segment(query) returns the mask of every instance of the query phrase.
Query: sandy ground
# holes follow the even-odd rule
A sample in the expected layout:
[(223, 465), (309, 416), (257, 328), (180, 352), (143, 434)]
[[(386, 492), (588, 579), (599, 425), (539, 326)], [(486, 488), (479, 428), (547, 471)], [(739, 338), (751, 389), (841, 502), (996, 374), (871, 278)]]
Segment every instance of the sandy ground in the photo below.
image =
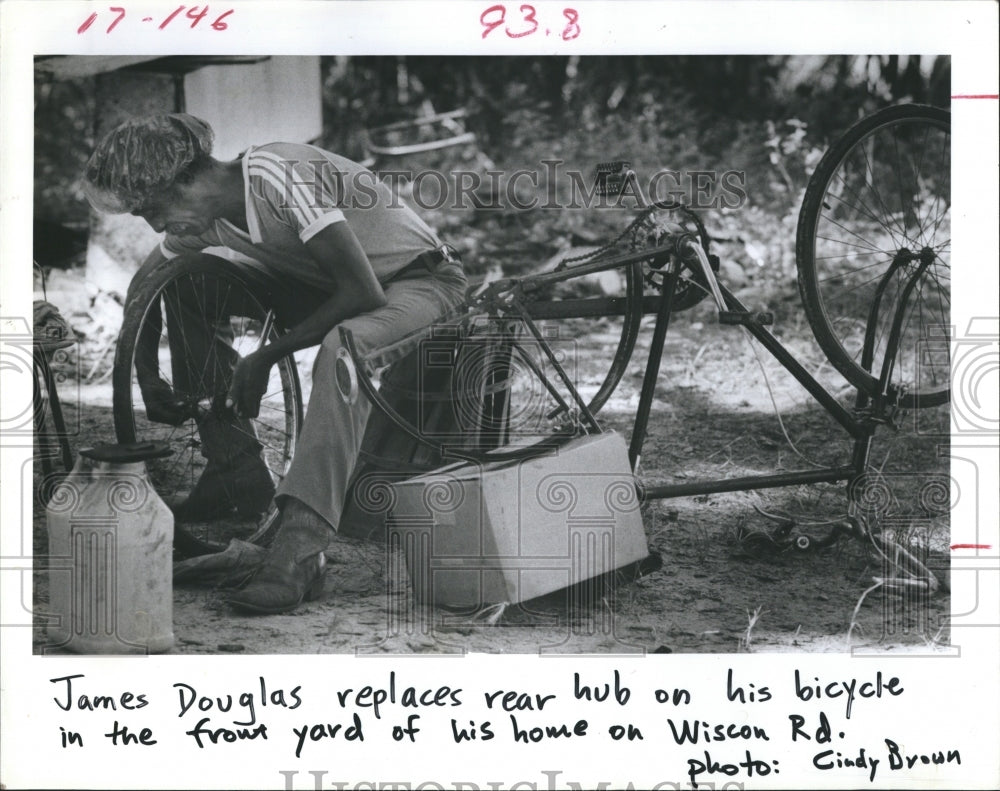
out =
[[(232, 612), (219, 589), (184, 585), (174, 588), (176, 654), (397, 652), (421, 653), (553, 651), (570, 653), (844, 651), (863, 646), (884, 650), (942, 650), (947, 644), (949, 514), (922, 511), (916, 494), (920, 487), (947, 474), (947, 458), (937, 448), (947, 443), (948, 413), (945, 408), (907, 416), (899, 433), (885, 431), (876, 442), (872, 461), (891, 477), (893, 499), (888, 512), (899, 542), (934, 571), (940, 587), (931, 595), (917, 588), (875, 584), (902, 572), (872, 544), (849, 538), (824, 549), (778, 549), (759, 537), (776, 526), (752, 508), (791, 513), (800, 520), (795, 532), (821, 538), (827, 529), (805, 523), (842, 518), (848, 510), (844, 486), (826, 484), (655, 501), (642, 507), (643, 523), (650, 550), (662, 559), (662, 567), (635, 579), (634, 574), (598, 589), (585, 606), (571, 605), (565, 593), (481, 613), (455, 613), (415, 604), (402, 557), (379, 542), (337, 536), (328, 550), (329, 568), (322, 597), (288, 615), (245, 617)], [(775, 472), (848, 462), (850, 447), (847, 437), (770, 358), (759, 362), (736, 328), (719, 328), (704, 304), (678, 317), (668, 339), (641, 468), (643, 481), (657, 483)], [(69, 381), (63, 395), (69, 424), (80, 428), (74, 448), (114, 439), (110, 416), (110, 383), (99, 375), (77, 387)], [(796, 307), (770, 306), (780, 317), (775, 332), (817, 377), (848, 400), (851, 393), (820, 356)], [(631, 369), (601, 415), (606, 425), (629, 436), (649, 335), (644, 332)], [(36, 650), (44, 650), (48, 590), (44, 512), (36, 503), (34, 519)], [(576, 338), (582, 377), (596, 376), (611, 336), (598, 322)], [(302, 370), (308, 384), (308, 360)]]

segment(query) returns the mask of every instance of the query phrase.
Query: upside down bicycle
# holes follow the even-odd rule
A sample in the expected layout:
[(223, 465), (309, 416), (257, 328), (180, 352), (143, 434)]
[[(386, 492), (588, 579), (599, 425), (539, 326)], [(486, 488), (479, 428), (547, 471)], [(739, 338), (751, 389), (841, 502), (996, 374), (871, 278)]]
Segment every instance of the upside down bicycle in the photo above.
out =
[[(679, 203), (661, 202), (645, 207), (617, 239), (581, 259), (564, 262), (551, 271), (495, 281), (476, 290), (447, 320), (383, 349), (360, 352), (346, 333), (345, 377), (400, 429), (444, 458), (491, 462), (524, 458), (568, 437), (601, 431), (598, 415), (628, 368), (646, 315), (655, 320), (628, 452), (634, 470), (641, 456), (670, 316), (711, 297), (721, 324), (741, 326), (769, 352), (845, 430), (855, 444), (849, 461), (836, 467), (657, 486), (638, 485), (644, 500), (822, 482), (847, 482), (850, 492), (866, 474), (873, 435), (881, 425), (893, 425), (900, 411), (941, 405), (949, 400), (950, 374), (947, 327), (950, 319), (950, 112), (926, 105), (889, 106), (857, 122), (827, 152), (808, 181), (795, 238), (798, 284), (806, 317), (822, 351), (857, 393), (850, 409), (824, 388), (768, 330), (771, 314), (748, 309), (720, 280), (709, 234), (698, 215)], [(225, 324), (237, 353), (245, 354), (283, 331), (266, 299), (234, 271), (218, 271), (183, 258), (165, 265), (139, 285), (126, 311), (114, 365), (114, 421), (119, 441), (158, 440), (170, 443), (174, 456), (150, 464), (150, 477), (160, 494), (178, 496), (191, 489), (204, 467), (196, 421), (212, 404), (174, 388), (175, 397), (189, 399), (190, 417), (180, 425), (168, 426), (148, 419), (135, 371), (140, 338), (155, 335), (160, 377), (170, 384), (185, 361), (172, 358), (171, 349), (183, 348), (183, 339), (171, 338), (170, 301), (184, 292), (213, 295), (203, 310)], [(451, 368), (449, 390), (456, 418), (446, 432), (399, 413), (376, 383), (385, 358), (398, 358), (401, 348)], [(254, 427), (266, 463), (276, 481), (287, 471), (302, 420), (302, 394), (295, 361), (289, 356), (275, 366)], [(578, 381), (559, 344), (599, 319), (609, 354), (597, 381)], [(178, 536), (202, 547), (225, 543), (213, 525), (178, 525)], [(611, 293), (590, 294), (580, 286), (590, 276), (618, 272)], [(265, 540), (274, 514), (244, 528), (247, 540)], [(207, 372), (189, 370), (183, 380), (199, 381)]]

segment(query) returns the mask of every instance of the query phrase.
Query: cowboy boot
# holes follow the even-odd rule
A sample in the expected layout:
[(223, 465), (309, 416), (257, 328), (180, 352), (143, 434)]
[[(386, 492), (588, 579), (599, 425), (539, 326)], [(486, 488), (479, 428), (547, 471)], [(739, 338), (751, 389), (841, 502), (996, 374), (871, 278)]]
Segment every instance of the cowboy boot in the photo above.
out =
[(201, 453), (207, 460), (206, 466), (188, 497), (172, 509), (176, 519), (185, 522), (204, 521), (230, 514), (234, 509), (244, 518), (255, 517), (268, 508), (276, 489), (261, 455), (262, 447), (249, 420), (211, 410), (204, 411), (197, 421), (201, 444)]
[(322, 517), (303, 503), (288, 497), (282, 508), (280, 526), (272, 548), (264, 562), (245, 587), (231, 594), (226, 600), (235, 607), (253, 613), (276, 614), (292, 611), (305, 600), (314, 600), (322, 594), (325, 565), (324, 552), (333, 534), (333, 529)]

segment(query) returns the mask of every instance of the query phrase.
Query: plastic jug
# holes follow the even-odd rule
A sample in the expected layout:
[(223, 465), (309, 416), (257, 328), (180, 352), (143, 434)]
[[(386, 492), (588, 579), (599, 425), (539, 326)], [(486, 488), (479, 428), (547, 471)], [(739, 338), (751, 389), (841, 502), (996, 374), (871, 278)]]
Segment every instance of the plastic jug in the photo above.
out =
[(173, 516), (147, 479), (145, 461), (172, 453), (166, 443), (103, 445), (82, 451), (71, 473), (54, 489), (46, 508), (49, 548), (50, 608), (55, 620), (49, 625), (47, 651), (56, 649), (91, 654), (159, 653), (170, 650), (174, 643), (172, 616), (172, 570)]

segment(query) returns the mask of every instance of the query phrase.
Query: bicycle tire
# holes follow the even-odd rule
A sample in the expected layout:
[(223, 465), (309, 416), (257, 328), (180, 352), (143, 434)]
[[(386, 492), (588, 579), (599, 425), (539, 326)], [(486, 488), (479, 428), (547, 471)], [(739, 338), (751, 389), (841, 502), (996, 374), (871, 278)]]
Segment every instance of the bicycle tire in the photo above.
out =
[(642, 265), (640, 261), (623, 268), (625, 280), (623, 289), (624, 293), (621, 330), (608, 372), (587, 403), (588, 410), (595, 415), (603, 408), (621, 380), (626, 371), (639, 335), (641, 320), (643, 315), (642, 304), (644, 290)]
[[(584, 431), (581, 404), (594, 416), (606, 403), (628, 367), (640, 327), (644, 286), (641, 257), (623, 267), (622, 293), (613, 297), (576, 298), (572, 289), (565, 300), (548, 291), (521, 302), (485, 302), (473, 294), (467, 304), (456, 309), (449, 320), (414, 333), (385, 348), (360, 352), (348, 336), (344, 341), (355, 373), (345, 374), (344, 381), (356, 381), (358, 388), (401, 432), (431, 449), (432, 457), (481, 463), (506, 462), (532, 457), (556, 448), (562, 440), (601, 430), (595, 419)], [(421, 383), (436, 382), (434, 392), (411, 390), (407, 395), (420, 402), (448, 404), (447, 416), (440, 412), (413, 420), (396, 409), (374, 383), (374, 372), (383, 369), (385, 357), (398, 358), (401, 349), (419, 354), (414, 384), (391, 387), (399, 395)], [(614, 353), (607, 367), (595, 366), (579, 352), (575, 330), (579, 321), (593, 333), (594, 320), (603, 316), (621, 317), (622, 328), (604, 332), (607, 339), (614, 335)], [(556, 369), (561, 368), (579, 396), (577, 402)], [(611, 313), (599, 312), (609, 306)]]
[[(226, 294), (224, 302), (212, 305), (213, 315), (227, 317), (237, 353), (259, 343), (266, 312), (266, 297), (246, 281), (235, 267), (226, 268), (217, 261), (207, 262), (196, 257), (182, 257), (166, 262), (138, 283), (125, 309), (113, 367), (113, 417), (117, 440), (123, 443), (147, 440), (166, 441), (176, 452), (165, 460), (146, 463), (153, 488), (168, 501), (182, 499), (196, 482), (206, 461), (199, 453), (201, 442), (194, 413), (177, 426), (148, 420), (134, 369), (137, 349), (142, 331), (158, 332), (157, 353), (160, 377), (173, 387), (176, 397), (194, 396), (181, 392), (172, 381), (173, 368), (169, 356), (171, 324), (165, 306), (167, 296), (186, 288), (202, 294)], [(303, 418), (302, 394), (294, 359), (289, 355), (272, 368), (268, 391), (262, 400), (261, 415), (251, 422), (262, 446), (261, 454), (276, 485), (289, 466)], [(188, 556), (221, 551), (234, 536), (255, 543), (267, 543), (277, 524), (277, 511), (273, 503), (260, 521), (227, 517), (207, 523), (175, 523), (175, 554)], [(283, 330), (276, 321), (265, 340), (274, 338)]]
[[(581, 327), (589, 334), (595, 329), (594, 307), (602, 304), (602, 296), (569, 303), (580, 308), (576, 316), (571, 314), (555, 318), (548, 314), (553, 308), (558, 316), (561, 300), (550, 298), (524, 304), (525, 311), (532, 320), (545, 317), (535, 325), (542, 338), (534, 338), (516, 310), (491, 319), (515, 324), (511, 337), (520, 338), (512, 352), (495, 333), (456, 370), (456, 378), (464, 382), (475, 381), (488, 393), (491, 381), (487, 371), (496, 366), (497, 354), (506, 359), (508, 371), (499, 378), (506, 380), (506, 403), (501, 410), (503, 425), (498, 424), (497, 417), (471, 410), (484, 420), (472, 430), (477, 436), (497, 436), (496, 444), (465, 446), (460, 453), (464, 458), (482, 463), (514, 461), (535, 456), (582, 432), (585, 421), (573, 401), (572, 391), (561, 382), (553, 367), (555, 361), (562, 365), (584, 401), (588, 413), (595, 417), (607, 403), (627, 370), (639, 335), (643, 313), (644, 280), (642, 260), (622, 268), (623, 281), (614, 316), (604, 315), (611, 325), (602, 327), (606, 334), (613, 337), (614, 351), (605, 372), (598, 373), (596, 387), (586, 372), (593, 367), (590, 355), (594, 352), (575, 330)], [(574, 416), (561, 411), (555, 401), (546, 398), (546, 390), (561, 392)], [(588, 431), (600, 431), (596, 421)], [(614, 323), (618, 316), (621, 322), (620, 330)]]
[[(879, 378), (890, 340), (890, 327), (907, 275), (915, 275), (923, 254), (929, 262), (916, 280), (904, 313), (890, 385), (907, 385), (897, 400), (900, 408), (935, 407), (949, 401), (950, 377), (946, 330), (950, 315), (950, 111), (925, 105), (890, 106), (858, 121), (825, 153), (808, 183), (798, 221), (796, 244), (798, 284), (806, 315), (820, 347), (835, 368), (853, 385), (870, 397), (879, 395)], [(864, 358), (864, 336), (870, 313), (874, 319), (870, 365)]]

